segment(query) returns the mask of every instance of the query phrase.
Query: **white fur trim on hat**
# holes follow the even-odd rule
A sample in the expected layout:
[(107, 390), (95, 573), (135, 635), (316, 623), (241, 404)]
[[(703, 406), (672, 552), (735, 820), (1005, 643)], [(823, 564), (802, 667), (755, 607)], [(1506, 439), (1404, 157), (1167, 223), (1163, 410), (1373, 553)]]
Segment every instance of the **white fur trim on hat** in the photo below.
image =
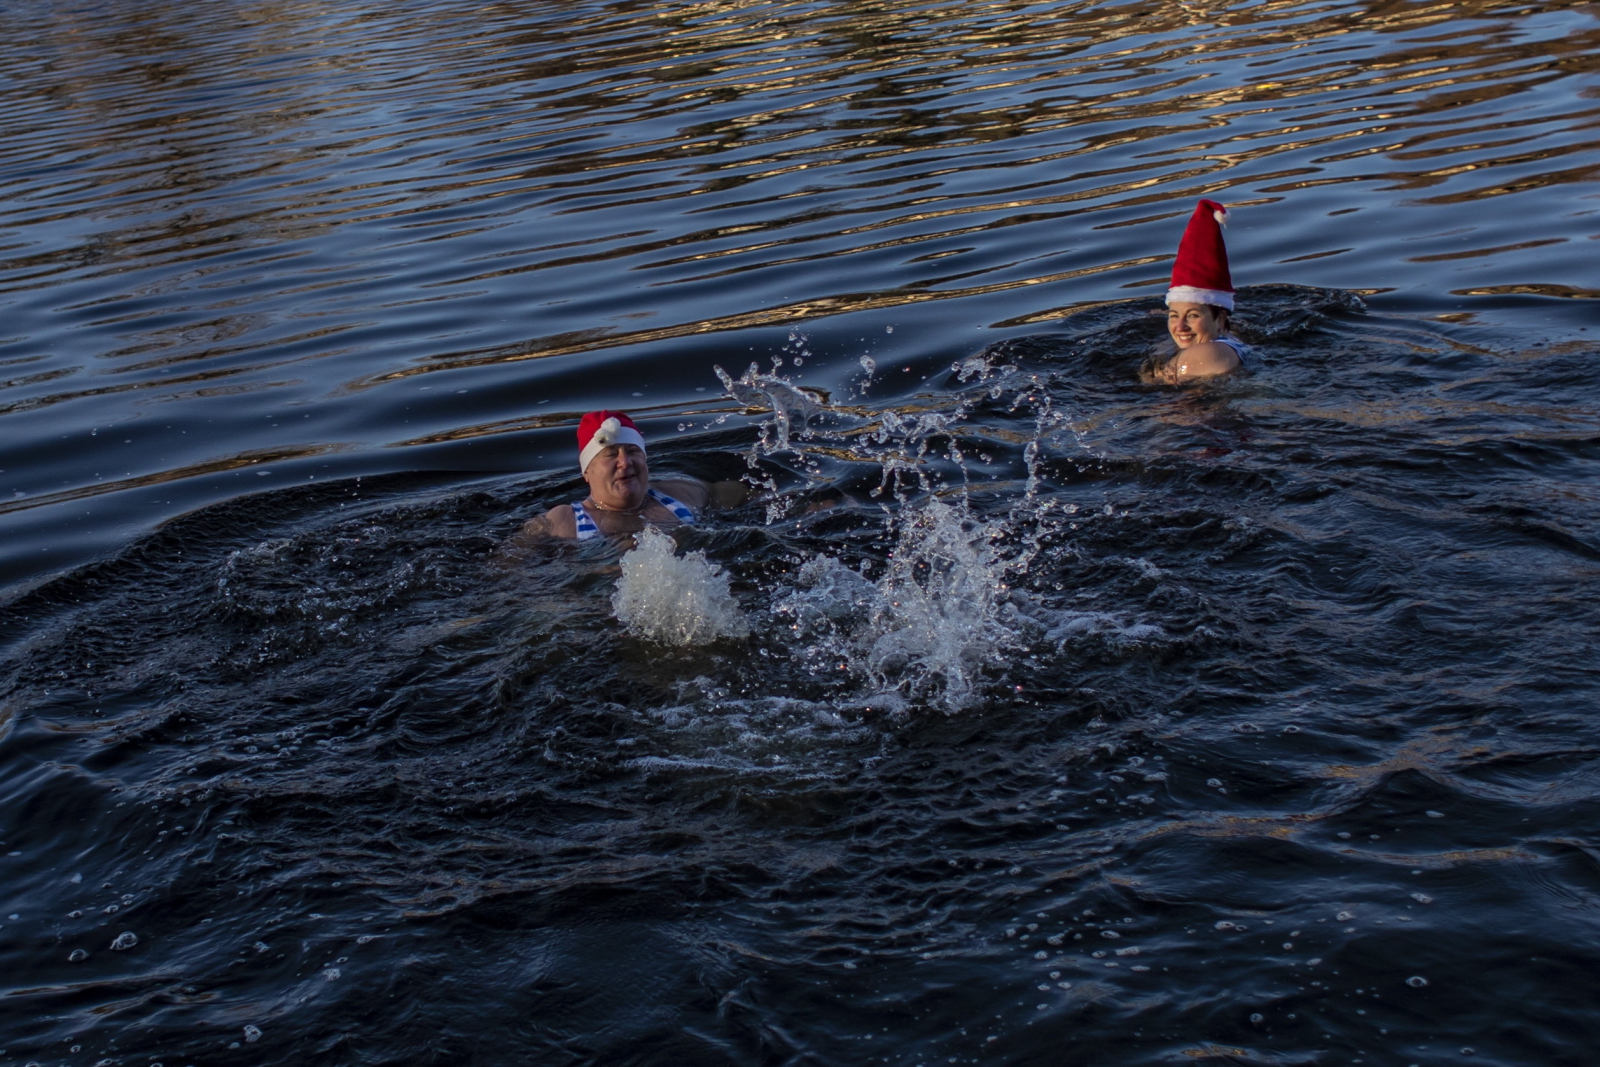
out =
[(646, 452), (644, 439), (638, 430), (621, 424), (614, 416), (606, 419), (591, 437), (589, 443), (580, 451), (580, 473), (584, 473), (591, 460), (603, 450), (613, 445), (631, 444)]
[(1166, 303), (1169, 307), (1174, 303), (1192, 303), (1216, 306), (1231, 311), (1234, 307), (1234, 294), (1229, 291), (1206, 289), (1189, 286), (1177, 286), (1169, 289), (1166, 295)]

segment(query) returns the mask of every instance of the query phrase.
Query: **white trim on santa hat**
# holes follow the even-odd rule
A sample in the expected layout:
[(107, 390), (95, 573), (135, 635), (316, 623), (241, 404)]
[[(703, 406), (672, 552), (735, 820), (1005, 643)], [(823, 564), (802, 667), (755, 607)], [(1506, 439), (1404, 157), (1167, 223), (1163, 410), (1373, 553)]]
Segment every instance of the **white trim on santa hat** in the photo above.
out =
[(1175, 303), (1192, 303), (1216, 306), (1231, 311), (1234, 307), (1234, 293), (1226, 291), (1200, 288), (1192, 286), (1177, 286), (1169, 289), (1166, 295), (1166, 303), (1169, 307)]
[(632, 427), (622, 425), (615, 416), (606, 419), (597, 429), (580, 453), (580, 473), (584, 473), (591, 460), (608, 446), (631, 444), (636, 446), (642, 451), (646, 451), (644, 438), (638, 430)]

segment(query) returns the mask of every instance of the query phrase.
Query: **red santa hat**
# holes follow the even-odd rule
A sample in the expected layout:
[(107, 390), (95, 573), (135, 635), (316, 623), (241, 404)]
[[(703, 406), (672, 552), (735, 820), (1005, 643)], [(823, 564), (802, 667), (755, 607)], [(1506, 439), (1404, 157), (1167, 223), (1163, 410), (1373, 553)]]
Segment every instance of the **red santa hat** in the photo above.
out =
[(1183, 303), (1205, 304), (1232, 310), (1234, 306), (1234, 290), (1230, 275), (1226, 250), (1221, 230), (1229, 215), (1223, 204), (1203, 198), (1195, 208), (1180, 243), (1166, 299), (1166, 304)]
[(577, 433), (580, 450), (580, 473), (584, 472), (592, 459), (608, 446), (632, 444), (638, 447), (641, 451), (645, 450), (644, 438), (629, 415), (619, 411), (600, 410), (590, 412), (582, 416)]

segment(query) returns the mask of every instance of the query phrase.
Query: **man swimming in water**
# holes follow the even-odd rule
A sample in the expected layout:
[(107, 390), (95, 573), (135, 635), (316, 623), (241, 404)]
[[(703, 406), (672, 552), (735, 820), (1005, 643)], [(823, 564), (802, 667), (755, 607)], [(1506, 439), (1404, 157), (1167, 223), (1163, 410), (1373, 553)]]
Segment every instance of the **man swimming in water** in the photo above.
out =
[(1226, 207), (1212, 200), (1200, 200), (1192, 214), (1179, 247), (1166, 300), (1168, 308), (1168, 333), (1177, 351), (1151, 369), (1148, 376), (1155, 381), (1172, 384), (1239, 371), (1249, 348), (1229, 334), (1229, 321), (1235, 298), (1220, 226), (1227, 219)]
[(524, 536), (588, 540), (600, 537), (620, 537), (640, 532), (646, 525), (665, 528), (696, 522), (696, 513), (711, 507), (727, 508), (741, 506), (749, 497), (749, 489), (739, 482), (706, 483), (686, 475), (652, 484), (649, 476), (644, 439), (634, 422), (624, 412), (603, 410), (584, 414), (578, 428), (580, 471), (589, 488), (588, 497), (570, 504), (561, 504), (526, 522), (521, 531)]

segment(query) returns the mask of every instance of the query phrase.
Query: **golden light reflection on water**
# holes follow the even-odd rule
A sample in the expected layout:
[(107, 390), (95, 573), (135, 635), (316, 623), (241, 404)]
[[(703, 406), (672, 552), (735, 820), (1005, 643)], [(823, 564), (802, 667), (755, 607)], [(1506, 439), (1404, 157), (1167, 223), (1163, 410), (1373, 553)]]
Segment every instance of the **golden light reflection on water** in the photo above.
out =
[[(0, 358), (37, 356), (38, 337), (54, 338), (39, 367), (0, 382), (0, 413), (79, 409), (150, 389), (217, 412), (230, 395), (337, 403), (421, 375), (489, 368), (912, 307), (1006, 330), (1047, 322), (1065, 310), (1160, 285), (1177, 217), (1199, 195), (1252, 207), (1241, 223), (1275, 230), (1241, 237), (1240, 278), (1386, 289), (1421, 277), (1441, 298), (1593, 298), (1575, 248), (1600, 231), (1571, 196), (1600, 177), (1590, 79), (1600, 70), (1600, 27), (1589, 5), (1274, 0), (1246, 6), (1154, 0), (1057, 4), (882, 1), (843, 8), (750, 0), (655, 7), (497, 5), (338, 10), (288, 1), (217, 10), (184, 6), (6, 12), (0, 64), (8, 125), (0, 293), (20, 306)], [(446, 421), (408, 439), (449, 436), (464, 424)], [(285, 361), (317, 371), (282, 378)]]

